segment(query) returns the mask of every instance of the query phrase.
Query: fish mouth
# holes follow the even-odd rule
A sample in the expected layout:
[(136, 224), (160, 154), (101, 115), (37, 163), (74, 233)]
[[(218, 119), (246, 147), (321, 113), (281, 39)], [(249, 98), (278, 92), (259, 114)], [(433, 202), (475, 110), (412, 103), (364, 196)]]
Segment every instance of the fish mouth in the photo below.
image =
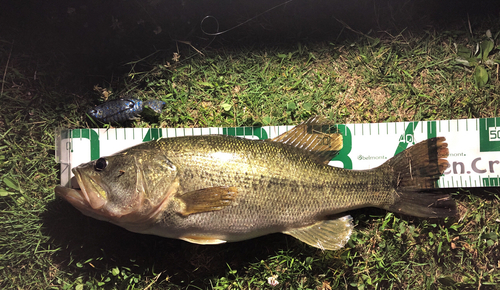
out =
[(93, 177), (88, 177), (85, 180), (77, 167), (72, 170), (75, 176), (71, 179), (71, 188), (60, 186), (55, 187), (55, 193), (62, 197), (80, 210), (91, 211), (101, 210), (107, 202), (106, 197), (106, 192)]
[[(151, 227), (161, 210), (167, 206), (168, 196), (163, 199), (156, 205), (152, 205), (144, 201), (144, 196), (141, 194), (136, 202), (124, 206), (116, 205), (112, 202), (108, 202), (107, 196), (111, 191), (106, 184), (101, 184), (99, 176), (90, 176), (85, 173), (85, 166), (77, 167), (73, 169), (74, 176), (71, 180), (71, 187), (57, 186), (55, 189), (55, 193), (67, 201), (85, 215), (97, 219), (113, 223), (134, 232), (143, 232)], [(141, 209), (144, 203), (148, 205), (145, 210)]]

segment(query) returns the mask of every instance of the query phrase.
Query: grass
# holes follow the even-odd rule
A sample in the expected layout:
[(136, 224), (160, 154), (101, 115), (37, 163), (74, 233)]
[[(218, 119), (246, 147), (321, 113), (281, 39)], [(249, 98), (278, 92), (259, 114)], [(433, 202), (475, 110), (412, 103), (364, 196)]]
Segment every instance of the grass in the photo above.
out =
[[(387, 40), (360, 39), (351, 43), (335, 44), (315, 44), (310, 48), (303, 44), (278, 50), (222, 52), (192, 61), (159, 65), (153, 71), (139, 72), (134, 71), (129, 75), (147, 84), (145, 95), (162, 99), (173, 104), (164, 116), (162, 126), (174, 126), (180, 122), (190, 126), (206, 126), (215, 122), (232, 126), (270, 124), (290, 124), (313, 114), (327, 115), (341, 122), (373, 122), (459, 118), (493, 116), (498, 110), (497, 95), (493, 90), (498, 81), (494, 68), (489, 69), (493, 79), (481, 89), (477, 89), (472, 74), (455, 61), (457, 54), (453, 45), (458, 40), (448, 37), (442, 37), (428, 31), (426, 35), (406, 40), (403, 34)], [(213, 111), (214, 106), (219, 110)]]
[[(341, 42), (302, 42), (286, 46), (248, 47), (229, 47), (203, 51), (204, 57), (189, 48), (181, 50), (179, 61), (160, 53), (129, 63), (130, 71), (115, 87), (104, 87), (99, 94), (88, 89), (87, 95), (73, 95), (64, 90), (53, 62), (35, 79), (30, 63), (12, 42), (0, 41), (1, 68), (7, 73), (3, 76), (0, 113), (0, 288), (8, 289), (269, 289), (268, 278), (274, 277), (283, 289), (498, 289), (500, 282), (499, 210), (500, 192), (498, 188), (450, 191), (459, 203), (459, 218), (443, 220), (424, 220), (399, 216), (375, 208), (351, 211), (356, 223), (356, 230), (345, 249), (333, 252), (322, 252), (285, 235), (275, 234), (248, 241), (217, 246), (197, 246), (180, 241), (130, 233), (118, 227), (83, 216), (68, 204), (55, 197), (53, 190), (59, 179), (58, 165), (54, 161), (54, 133), (56, 127), (95, 127), (83, 114), (106, 90), (114, 98), (125, 92), (134, 92), (142, 99), (155, 98), (168, 102), (162, 114), (126, 124), (137, 127), (173, 127), (246, 126), (296, 124), (312, 115), (324, 115), (340, 123), (471, 118), (499, 116), (500, 104), (498, 66), (480, 63), (489, 75), (486, 83), (478, 82), (474, 75), (477, 67), (468, 67), (456, 61), (458, 44), (471, 50), (484, 39), (485, 30), (471, 34), (465, 31), (427, 31), (417, 34), (409, 31), (393, 36), (384, 33), (353, 37)], [(493, 61), (500, 59), (498, 47), (487, 56)]]

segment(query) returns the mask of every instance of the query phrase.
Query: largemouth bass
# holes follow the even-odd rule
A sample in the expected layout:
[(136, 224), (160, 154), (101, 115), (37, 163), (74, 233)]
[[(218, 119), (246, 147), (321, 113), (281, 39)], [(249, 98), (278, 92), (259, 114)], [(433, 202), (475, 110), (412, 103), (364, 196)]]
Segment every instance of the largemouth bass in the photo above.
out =
[(342, 146), (342, 135), (335, 132), (336, 128), (319, 118), (313, 118), (272, 140), (258, 141), (219, 135), (169, 138), (143, 143), (116, 154), (80, 165), (73, 170), (80, 189), (57, 186), (55, 191), (84, 214), (95, 218), (113, 223), (134, 232), (180, 239), (199, 244), (217, 244), (248, 239), (276, 232), (288, 234), (312, 246), (322, 249), (335, 250), (344, 246), (353, 231), (352, 218), (342, 212), (365, 207), (376, 207), (403, 214), (427, 218), (439, 218), (456, 215), (455, 201), (436, 187), (436, 181), (449, 165), (445, 158), (449, 154), (444, 137), (434, 138), (415, 144), (378, 167), (370, 170), (348, 170), (326, 165)]

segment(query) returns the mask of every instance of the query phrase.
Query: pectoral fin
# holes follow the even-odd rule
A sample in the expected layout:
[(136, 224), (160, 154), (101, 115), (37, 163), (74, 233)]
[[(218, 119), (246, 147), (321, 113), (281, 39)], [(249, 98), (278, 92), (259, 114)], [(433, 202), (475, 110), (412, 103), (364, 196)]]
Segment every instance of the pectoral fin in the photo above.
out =
[(179, 213), (184, 216), (197, 213), (215, 211), (221, 210), (230, 205), (234, 205), (237, 194), (237, 187), (212, 187), (210, 188), (206, 188), (186, 193), (175, 197), (181, 201), (182, 207)]
[(184, 236), (186, 237), (181, 237), (180, 239), (191, 243), (205, 245), (212, 245), (226, 243), (226, 241), (225, 240), (217, 239), (212, 237), (206, 236)]
[(337, 250), (343, 247), (348, 241), (355, 225), (352, 224), (352, 217), (348, 215), (335, 219), (322, 221), (306, 227), (293, 229), (282, 233), (288, 234), (296, 238), (305, 243), (322, 250)]

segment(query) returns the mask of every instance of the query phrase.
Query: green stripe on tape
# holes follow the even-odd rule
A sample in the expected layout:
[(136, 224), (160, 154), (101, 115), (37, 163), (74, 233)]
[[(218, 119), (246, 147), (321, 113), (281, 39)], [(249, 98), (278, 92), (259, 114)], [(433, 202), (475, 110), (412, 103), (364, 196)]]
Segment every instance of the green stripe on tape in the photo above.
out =
[[(99, 158), (100, 156), (100, 143), (98, 134), (94, 130), (88, 129), (73, 129), (70, 134), (71, 138), (85, 138), (90, 140), (90, 155), (91, 160), (95, 160)], [(73, 152), (73, 149), (71, 149), (71, 152)]]

